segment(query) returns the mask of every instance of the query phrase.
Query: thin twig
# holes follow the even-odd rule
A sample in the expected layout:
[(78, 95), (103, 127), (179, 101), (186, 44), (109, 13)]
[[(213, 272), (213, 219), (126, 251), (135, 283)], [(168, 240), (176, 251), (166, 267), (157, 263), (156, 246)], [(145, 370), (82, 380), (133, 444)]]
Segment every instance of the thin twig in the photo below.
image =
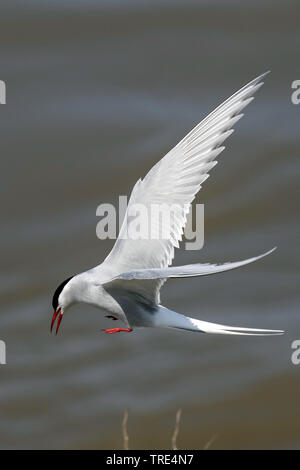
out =
[(210, 440), (206, 443), (203, 449), (204, 450), (208, 450), (218, 437), (218, 434), (216, 434), (212, 436)]
[(128, 407), (125, 411), (122, 423), (122, 427), (123, 441), (124, 450), (129, 450), (129, 437), (127, 429), (127, 423), (129, 415), (129, 411)]
[(182, 410), (180, 409), (177, 410), (176, 416), (175, 427), (172, 438), (172, 449), (174, 450), (178, 450), (177, 445), (177, 439), (179, 431), (181, 416)]

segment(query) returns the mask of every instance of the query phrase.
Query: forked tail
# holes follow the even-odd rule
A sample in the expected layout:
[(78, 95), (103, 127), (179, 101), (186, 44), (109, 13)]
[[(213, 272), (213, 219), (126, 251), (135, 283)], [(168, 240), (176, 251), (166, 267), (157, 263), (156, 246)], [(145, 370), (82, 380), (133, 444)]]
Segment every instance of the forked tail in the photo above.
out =
[(170, 310), (162, 306), (160, 306), (155, 316), (155, 322), (154, 326), (166, 327), (213, 334), (243, 335), (259, 336), (280, 335), (285, 332), (281, 330), (260, 329), (250, 328), (235, 327), (213, 323), (195, 319)]

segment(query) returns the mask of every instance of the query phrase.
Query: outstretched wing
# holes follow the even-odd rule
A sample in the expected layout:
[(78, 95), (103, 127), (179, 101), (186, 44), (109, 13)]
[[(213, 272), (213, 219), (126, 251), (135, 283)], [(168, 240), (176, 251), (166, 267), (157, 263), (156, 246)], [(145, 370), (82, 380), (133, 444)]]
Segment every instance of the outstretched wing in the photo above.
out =
[(153, 280), (173, 278), (205, 276), (207, 275), (219, 273), (234, 269), (249, 264), (266, 256), (273, 252), (277, 248), (275, 247), (267, 252), (258, 256), (250, 258), (245, 260), (233, 262), (229, 262), (222, 264), (198, 263), (181, 266), (175, 266), (163, 268), (145, 269), (139, 269), (122, 273), (111, 279), (110, 281), (118, 280)]
[[(170, 265), (174, 256), (174, 247), (178, 247), (181, 240), (189, 207), (202, 184), (209, 176), (208, 172), (217, 164), (216, 158), (224, 149), (223, 143), (233, 131), (232, 127), (243, 115), (240, 111), (253, 100), (253, 95), (263, 84), (262, 80), (263, 74), (247, 84), (218, 107), (202, 121), (151, 169), (143, 180), (138, 180), (133, 189), (129, 202), (126, 215), (117, 240), (112, 250), (103, 264), (108, 266), (111, 273), (115, 276), (125, 272), (141, 269), (164, 268)], [(173, 206), (168, 218), (164, 217), (159, 219), (156, 224), (151, 226), (151, 235), (146, 239), (133, 239), (129, 237), (136, 222), (131, 216), (132, 208), (137, 205), (146, 210), (149, 217), (154, 204), (160, 207), (164, 205)], [(151, 303), (159, 303), (159, 292), (161, 285), (164, 281), (160, 279), (139, 281), (138, 288), (136, 284), (130, 288), (137, 290)], [(164, 233), (168, 233), (168, 237), (162, 238)]]

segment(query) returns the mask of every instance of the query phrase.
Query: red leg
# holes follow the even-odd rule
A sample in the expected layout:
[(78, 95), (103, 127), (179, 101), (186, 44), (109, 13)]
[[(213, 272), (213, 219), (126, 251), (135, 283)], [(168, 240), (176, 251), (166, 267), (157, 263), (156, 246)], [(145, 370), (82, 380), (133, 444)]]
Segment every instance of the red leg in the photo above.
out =
[(130, 332), (134, 330), (130, 329), (116, 328), (115, 328), (111, 329), (106, 329), (104, 330), (107, 334), (111, 334), (120, 332), (124, 331), (125, 332)]

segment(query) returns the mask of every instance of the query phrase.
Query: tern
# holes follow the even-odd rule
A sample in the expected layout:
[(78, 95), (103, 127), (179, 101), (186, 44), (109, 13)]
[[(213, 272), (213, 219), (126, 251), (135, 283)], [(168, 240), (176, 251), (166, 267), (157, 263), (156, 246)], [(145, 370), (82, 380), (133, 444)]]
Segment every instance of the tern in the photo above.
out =
[[(57, 335), (64, 313), (75, 303), (86, 303), (104, 310), (109, 318), (122, 321), (126, 328), (113, 328), (103, 330), (108, 334), (123, 332), (132, 332), (135, 327), (161, 327), (207, 333), (238, 335), (270, 335), (283, 334), (282, 330), (259, 329), (227, 326), (199, 320), (171, 310), (160, 304), (160, 288), (170, 278), (179, 278), (201, 276), (227, 271), (253, 262), (271, 253), (275, 248), (261, 255), (240, 261), (217, 264), (200, 263), (175, 267), (171, 266), (174, 255), (174, 249), (179, 247), (189, 208), (204, 181), (208, 178), (209, 172), (217, 163), (216, 158), (226, 148), (222, 145), (233, 131), (232, 127), (244, 115), (240, 112), (254, 99), (253, 95), (263, 84), (262, 79), (268, 72), (248, 83), (219, 106), (195, 127), (142, 178), (134, 185), (120, 232), (112, 250), (103, 262), (96, 267), (70, 277), (60, 284), (55, 291), (52, 302), (54, 310), (51, 325), (51, 332), (57, 319), (56, 330)], [(165, 204), (179, 207), (171, 212), (169, 220), (170, 231), (168, 238), (156, 237), (133, 239), (127, 236), (134, 219), (129, 217), (130, 210), (135, 203), (149, 209), (152, 204)], [(161, 219), (156, 230), (164, 229), (165, 219)]]

